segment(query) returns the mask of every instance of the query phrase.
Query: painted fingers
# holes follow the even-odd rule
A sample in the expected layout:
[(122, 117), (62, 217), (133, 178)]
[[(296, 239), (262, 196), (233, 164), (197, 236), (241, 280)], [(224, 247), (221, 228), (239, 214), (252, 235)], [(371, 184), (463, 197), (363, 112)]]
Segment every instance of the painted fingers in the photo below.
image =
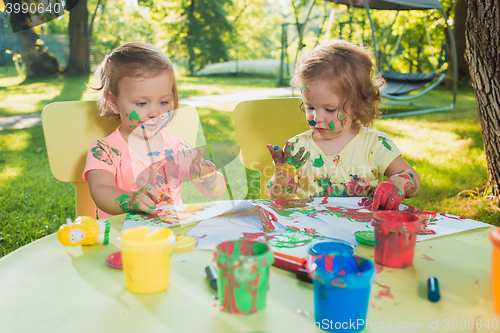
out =
[(377, 187), (373, 197), (372, 211), (376, 211), (382, 207), (387, 210), (398, 210), (400, 204), (404, 198), (404, 194), (402, 190), (396, 185), (389, 181), (385, 181), (380, 183)]
[(297, 169), (298, 169), (304, 165), (309, 157), (310, 153), (308, 152), (304, 154), (305, 148), (301, 147), (296, 154), (293, 154), (293, 143), (287, 142), (283, 148), (283, 150), (276, 145), (273, 146), (269, 144), (267, 146), (271, 154), (273, 161), (276, 166), (287, 164), (292, 166)]
[(157, 204), (161, 202), (173, 202), (172, 198), (168, 194), (160, 192), (153, 188), (149, 186), (145, 186), (135, 193), (131, 195), (123, 194), (114, 200), (123, 211), (124, 212), (136, 212), (151, 213), (155, 209)]
[(213, 162), (202, 159), (203, 149), (204, 148), (200, 148), (196, 154), (192, 161), (189, 169), (189, 173), (191, 180), (200, 185), (204, 188), (209, 191), (215, 190), (217, 181), (217, 167)]

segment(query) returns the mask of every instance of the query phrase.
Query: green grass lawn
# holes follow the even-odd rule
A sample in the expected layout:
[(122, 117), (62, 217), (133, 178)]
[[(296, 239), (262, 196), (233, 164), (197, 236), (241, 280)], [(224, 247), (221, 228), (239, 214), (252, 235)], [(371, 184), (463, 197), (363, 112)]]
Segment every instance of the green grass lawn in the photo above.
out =
[[(83, 76), (70, 76), (56, 75), (43, 80), (35, 79), (26, 79), (18, 75), (14, 67), (8, 67), (7, 72), (0, 70), (0, 117), (21, 114), (27, 114), (41, 112), (46, 105), (52, 102), (59, 101), (90, 100), (95, 100), (97, 96), (92, 89), (88, 88), (86, 84), (92, 85), (91, 75)], [(252, 77), (201, 77), (197, 78), (185, 77), (178, 77), (177, 82), (179, 89), (179, 97), (184, 98), (192, 96), (203, 95), (223, 94), (240, 91), (255, 89), (271, 88), (276, 86), (276, 79)]]
[[(484, 191), (487, 180), (486, 164), (480, 126), (477, 114), (473, 89), (464, 88), (459, 91), (457, 107), (451, 111), (394, 119), (377, 120), (374, 127), (387, 133), (396, 143), (409, 163), (415, 167), (422, 179), (422, 187), (416, 198), (406, 199), (406, 203), (422, 209), (449, 213), (497, 224), (500, 219), (500, 213)], [(56, 231), (66, 218), (74, 218), (74, 185), (58, 182), (50, 172), (41, 125), (26, 129), (0, 131), (0, 245), (0, 257), (30, 242)], [(24, 81), (12, 73), (5, 74), (0, 69), (0, 116), (38, 112), (48, 103), (55, 100), (88, 99), (89, 92), (84, 84), (89, 77), (55, 77), (43, 81)], [(225, 77), (221, 78), (178, 78), (181, 97), (196, 95), (215, 94), (275, 86), (275, 80), (270, 79)], [(236, 143), (232, 113), (235, 103), (198, 108), (206, 141), (222, 141)], [(451, 92), (446, 90), (436, 90), (427, 99), (433, 103), (443, 103), (450, 99)], [(248, 182), (258, 183), (259, 175), (252, 171), (247, 171)], [(257, 198), (259, 194), (250, 188), (248, 197)], [(4, 100), (10, 101), (8, 105), (4, 104)]]

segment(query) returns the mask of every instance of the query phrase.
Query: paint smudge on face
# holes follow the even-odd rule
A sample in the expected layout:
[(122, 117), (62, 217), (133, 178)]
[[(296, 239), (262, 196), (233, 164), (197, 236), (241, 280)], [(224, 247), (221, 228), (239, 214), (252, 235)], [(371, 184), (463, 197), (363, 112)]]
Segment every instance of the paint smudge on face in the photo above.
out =
[(309, 90), (306, 84), (302, 84), (300, 87), (301, 93), (305, 91), (309, 91)]
[(171, 112), (169, 109), (166, 114), (163, 114), (159, 116), (159, 119), (160, 123), (163, 122), (163, 125), (156, 131), (154, 135), (158, 134), (161, 130), (167, 126), (170, 120), (171, 116)]
[(137, 126), (135, 125), (130, 125), (129, 127), (133, 130), (137, 128)]
[(379, 298), (386, 297), (390, 299), (394, 299), (394, 295), (391, 292), (391, 287), (389, 286), (383, 285), (376, 281), (375, 283), (382, 288), (384, 289), (380, 291), (379, 292), (376, 297)]
[(339, 117), (340, 123), (342, 128), (344, 128), (346, 121), (346, 119), (341, 113)]
[(335, 125), (333, 121), (330, 121), (330, 123), (328, 125), (331, 131), (332, 129), (332, 131), (335, 130)]
[(131, 112), (128, 116), (129, 120), (133, 121), (134, 120), (138, 120), (136, 121), (140, 122), (140, 120), (139, 116), (135, 110)]
[(307, 120), (308, 124), (311, 126), (315, 126), (316, 125), (316, 121), (314, 120)]
[(430, 261), (434, 261), (434, 259), (426, 255), (423, 255), (423, 259)]
[(221, 305), (220, 310), (236, 314), (250, 314), (255, 313), (265, 308), (266, 304), (266, 293), (268, 289), (269, 268), (274, 261), (274, 257), (267, 244), (246, 240), (228, 241), (219, 244), (214, 252), (214, 259), (219, 269), (219, 297)]

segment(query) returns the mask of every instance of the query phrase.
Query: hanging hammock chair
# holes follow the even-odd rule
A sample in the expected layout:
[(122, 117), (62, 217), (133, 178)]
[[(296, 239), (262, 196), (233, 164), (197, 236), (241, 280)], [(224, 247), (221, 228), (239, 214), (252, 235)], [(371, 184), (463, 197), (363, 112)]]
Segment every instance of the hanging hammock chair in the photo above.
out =
[(437, 0), (327, 0), (331, 2), (359, 8), (365, 8), (369, 19), (372, 33), (374, 52), (376, 65), (381, 75), (386, 81), (385, 85), (381, 90), (381, 95), (389, 100), (384, 100), (384, 104), (391, 104), (411, 106), (424, 107), (424, 109), (383, 115), (382, 118), (449, 110), (453, 109), (456, 103), (457, 85), (457, 71), (456, 48), (451, 27), (446, 23), (446, 28), (450, 37), (450, 45), (453, 56), (452, 64), (448, 64), (448, 70), (453, 70), (453, 100), (451, 104), (446, 106), (438, 106), (431, 104), (415, 103), (406, 101), (422, 96), (436, 87), (445, 78), (446, 74), (442, 72), (416, 73), (406, 73), (390, 70), (383, 70), (379, 66), (379, 53), (380, 53), (375, 31), (375, 26), (371, 16), (371, 10), (393, 10), (397, 11), (424, 10), (435, 9), (440, 10), (447, 23), (447, 16), (441, 3)]

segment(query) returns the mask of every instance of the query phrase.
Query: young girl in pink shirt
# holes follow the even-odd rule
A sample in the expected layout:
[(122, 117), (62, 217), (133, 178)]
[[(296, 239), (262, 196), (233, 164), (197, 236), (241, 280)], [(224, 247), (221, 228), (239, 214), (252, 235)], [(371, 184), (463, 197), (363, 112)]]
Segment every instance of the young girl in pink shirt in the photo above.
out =
[(183, 179), (187, 177), (204, 196), (214, 200), (223, 196), (226, 188), (225, 180), (214, 164), (201, 158), (203, 149), (197, 151), (182, 139), (161, 131), (165, 127), (175, 118), (179, 99), (173, 66), (168, 57), (152, 44), (137, 42), (122, 45), (106, 56), (94, 74), (100, 85), (95, 88), (100, 94), (97, 102), (100, 109), (100, 115), (121, 120), (121, 125), (110, 135), (93, 143), (88, 153), (83, 177), (89, 184), (91, 195), (97, 205), (99, 218), (126, 212), (151, 212), (159, 203), (182, 204), (181, 193)]

